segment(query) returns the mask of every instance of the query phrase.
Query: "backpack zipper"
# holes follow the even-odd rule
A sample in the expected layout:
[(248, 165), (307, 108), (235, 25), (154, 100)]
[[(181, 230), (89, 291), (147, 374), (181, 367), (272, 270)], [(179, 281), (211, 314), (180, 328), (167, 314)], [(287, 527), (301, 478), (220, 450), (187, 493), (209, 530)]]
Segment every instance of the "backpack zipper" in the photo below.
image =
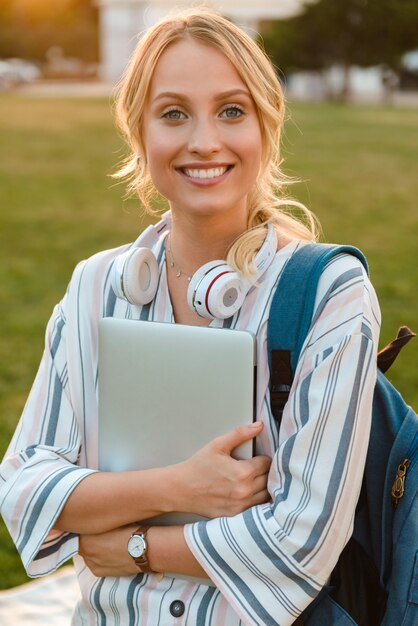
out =
[(396, 508), (400, 500), (403, 496), (405, 491), (405, 481), (407, 470), (412, 462), (408, 459), (404, 459), (398, 466), (397, 471), (394, 482), (391, 489), (392, 501), (393, 507)]
[(404, 495), (405, 491), (405, 481), (407, 472), (411, 464), (411, 459), (414, 458), (418, 448), (418, 431), (413, 440), (407, 453), (407, 456), (398, 466), (394, 482), (391, 490), (392, 504), (395, 509), (398, 505), (400, 500)]

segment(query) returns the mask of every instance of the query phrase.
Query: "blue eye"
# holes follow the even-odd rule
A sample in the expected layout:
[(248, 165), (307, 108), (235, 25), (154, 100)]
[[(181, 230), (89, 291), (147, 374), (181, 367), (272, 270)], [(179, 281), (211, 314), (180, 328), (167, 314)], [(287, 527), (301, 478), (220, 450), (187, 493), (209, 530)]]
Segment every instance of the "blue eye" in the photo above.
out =
[(171, 109), (163, 114), (163, 118), (174, 121), (178, 121), (185, 118), (185, 116), (183, 112), (177, 109)]
[(237, 119), (241, 117), (245, 114), (242, 108), (237, 106), (238, 105), (232, 105), (234, 106), (229, 106), (224, 109), (221, 113), (222, 116), (229, 119)]

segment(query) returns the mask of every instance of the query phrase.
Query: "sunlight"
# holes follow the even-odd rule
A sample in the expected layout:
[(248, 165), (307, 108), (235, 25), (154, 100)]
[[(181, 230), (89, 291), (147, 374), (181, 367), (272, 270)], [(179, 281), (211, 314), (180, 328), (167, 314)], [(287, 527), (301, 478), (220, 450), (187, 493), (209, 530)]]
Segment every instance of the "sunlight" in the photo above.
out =
[(49, 0), (10, 0), (11, 7), (14, 14), (21, 20), (26, 21), (40, 22), (45, 18), (60, 12), (74, 3), (74, 0), (55, 0), (52, 2)]

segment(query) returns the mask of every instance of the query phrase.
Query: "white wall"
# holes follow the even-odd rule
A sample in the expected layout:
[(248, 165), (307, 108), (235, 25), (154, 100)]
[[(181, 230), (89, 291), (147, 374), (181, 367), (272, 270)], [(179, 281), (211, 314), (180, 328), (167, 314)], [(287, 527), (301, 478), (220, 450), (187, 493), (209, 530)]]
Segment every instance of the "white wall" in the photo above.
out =
[(251, 34), (255, 34), (259, 19), (278, 19), (292, 15), (300, 10), (302, 0), (206, 0), (205, 2), (176, 0), (95, 0), (100, 10), (100, 43), (101, 79), (113, 83), (119, 79), (142, 31), (153, 24), (169, 12), (178, 8), (204, 4), (212, 6), (237, 23)]
[(119, 79), (136, 44), (140, 33), (146, 28), (145, 16), (148, 3), (129, 0), (99, 0), (100, 14), (100, 76), (103, 81), (114, 83)]

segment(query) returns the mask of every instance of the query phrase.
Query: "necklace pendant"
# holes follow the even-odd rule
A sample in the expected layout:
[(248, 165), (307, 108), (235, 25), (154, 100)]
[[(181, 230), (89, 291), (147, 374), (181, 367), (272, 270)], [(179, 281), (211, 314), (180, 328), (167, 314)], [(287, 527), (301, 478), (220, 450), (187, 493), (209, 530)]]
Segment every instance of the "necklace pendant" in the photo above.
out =
[(175, 278), (179, 278), (183, 275), (187, 278), (188, 282), (190, 282), (192, 277), (186, 274), (176, 265), (171, 248), (170, 239), (169, 240), (170, 234), (167, 239), (167, 243), (166, 248), (169, 254), (171, 259), (169, 262), (170, 266), (173, 270), (175, 273)]

